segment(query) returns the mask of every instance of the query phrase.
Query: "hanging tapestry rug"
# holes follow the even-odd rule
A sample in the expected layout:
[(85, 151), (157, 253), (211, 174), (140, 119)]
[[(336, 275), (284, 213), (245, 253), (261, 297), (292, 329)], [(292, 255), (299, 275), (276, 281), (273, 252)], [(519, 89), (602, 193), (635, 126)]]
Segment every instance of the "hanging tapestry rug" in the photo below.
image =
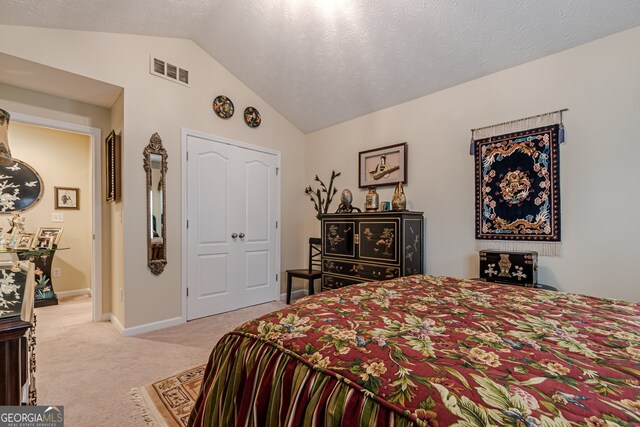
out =
[(560, 242), (560, 202), (558, 124), (477, 140), (475, 154), (476, 194), (476, 238), (490, 240), (535, 241)]

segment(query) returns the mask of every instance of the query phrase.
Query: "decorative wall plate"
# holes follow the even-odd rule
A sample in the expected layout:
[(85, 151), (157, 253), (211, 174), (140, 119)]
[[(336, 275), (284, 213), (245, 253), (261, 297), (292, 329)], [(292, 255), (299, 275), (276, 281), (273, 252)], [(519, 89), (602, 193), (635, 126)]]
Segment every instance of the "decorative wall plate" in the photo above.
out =
[(214, 100), (212, 104), (212, 107), (215, 112), (220, 118), (227, 119), (233, 116), (235, 110), (233, 102), (226, 96), (222, 95), (218, 95)]
[(43, 190), (42, 180), (36, 171), (28, 164), (14, 158), (0, 156), (0, 213), (6, 213), (26, 210), (39, 201)]
[(253, 128), (258, 127), (261, 123), (261, 117), (259, 112), (256, 108), (249, 106), (244, 111), (244, 121), (248, 126)]

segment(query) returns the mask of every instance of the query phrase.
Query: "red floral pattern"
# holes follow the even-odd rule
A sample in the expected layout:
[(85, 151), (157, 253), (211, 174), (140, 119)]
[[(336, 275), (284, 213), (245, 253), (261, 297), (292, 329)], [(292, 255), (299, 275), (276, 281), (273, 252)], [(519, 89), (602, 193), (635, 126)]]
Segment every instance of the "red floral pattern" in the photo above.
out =
[(254, 320), (238, 328), (237, 333), (272, 342), (324, 373), (339, 379), (370, 396), (375, 396), (419, 425), (483, 426), (488, 425), (554, 426), (582, 425), (640, 425), (640, 305), (629, 302), (443, 277), (412, 276), (388, 281), (356, 285), (303, 299), (289, 307)]

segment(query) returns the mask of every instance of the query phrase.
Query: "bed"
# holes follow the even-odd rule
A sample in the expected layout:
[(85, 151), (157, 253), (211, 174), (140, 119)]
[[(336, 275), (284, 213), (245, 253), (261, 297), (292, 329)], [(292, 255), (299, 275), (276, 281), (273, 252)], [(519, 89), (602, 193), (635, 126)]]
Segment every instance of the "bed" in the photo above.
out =
[(640, 425), (640, 307), (637, 303), (467, 280), (419, 275), (380, 282), (359, 284), (302, 299), (287, 308), (255, 319), (226, 334), (213, 349), (206, 370), (202, 388), (188, 423), (197, 426), (303, 426), (490, 426), (614, 426)]

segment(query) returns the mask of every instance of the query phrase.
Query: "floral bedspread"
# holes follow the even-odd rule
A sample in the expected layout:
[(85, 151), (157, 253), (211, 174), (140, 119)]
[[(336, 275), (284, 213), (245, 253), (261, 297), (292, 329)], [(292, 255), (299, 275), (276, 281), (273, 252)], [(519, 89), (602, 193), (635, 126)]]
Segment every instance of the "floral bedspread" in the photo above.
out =
[(244, 324), (237, 331), (274, 342), (326, 374), (339, 378), (367, 395), (375, 395), (418, 424), (474, 426), (497, 425), (546, 426), (586, 425), (591, 426), (640, 425), (640, 305), (635, 303), (504, 285), (429, 276), (412, 276), (388, 281), (356, 285), (306, 298), (289, 307)]

